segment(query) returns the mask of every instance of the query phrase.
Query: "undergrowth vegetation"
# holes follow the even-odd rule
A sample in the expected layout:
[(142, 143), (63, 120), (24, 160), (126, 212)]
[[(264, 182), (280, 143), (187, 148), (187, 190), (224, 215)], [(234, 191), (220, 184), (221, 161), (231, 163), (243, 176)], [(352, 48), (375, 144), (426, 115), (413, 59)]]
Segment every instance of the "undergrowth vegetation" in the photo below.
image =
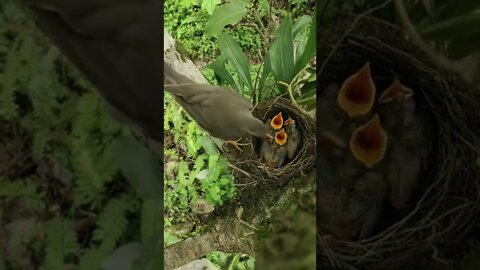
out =
[[(314, 1), (234, 1), (190, 0), (177, 1), (167, 0), (164, 7), (165, 30), (169, 32), (180, 46), (176, 47), (180, 54), (191, 58), (197, 65), (210, 83), (226, 85), (250, 99), (256, 101), (265, 100), (274, 96), (287, 94), (287, 87), (276, 87), (276, 81), (286, 82), (291, 88), (310, 82), (302, 91), (314, 95), (312, 73), (304, 72), (307, 64), (313, 60), (315, 45), (315, 31), (310, 24), (314, 19)], [(165, 196), (165, 246), (170, 245), (201, 232), (204, 222), (203, 217), (235, 196), (237, 192), (233, 177), (230, 172), (228, 161), (223, 157), (214, 143), (178, 105), (169, 94), (164, 99), (165, 113), (164, 121), (165, 139), (165, 180), (164, 184)], [(228, 254), (220, 252), (213, 252), (206, 257), (223, 269), (253, 269), (254, 262), (253, 258), (240, 254)], [(287, 71), (281, 66), (286, 57), (291, 63)], [(300, 101), (307, 97), (295, 93), (291, 94)]]
[(99, 269), (105, 259), (119, 246), (125, 243), (146, 241), (161, 230), (162, 204), (154, 200), (143, 200), (137, 196), (120, 172), (114, 153), (114, 145), (119, 137), (129, 132), (125, 127), (112, 120), (104, 108), (99, 96), (77, 71), (42, 34), (12, 1), (0, 1), (0, 62), (0, 241), (0, 269), (47, 269), (51, 270), (80, 269)]

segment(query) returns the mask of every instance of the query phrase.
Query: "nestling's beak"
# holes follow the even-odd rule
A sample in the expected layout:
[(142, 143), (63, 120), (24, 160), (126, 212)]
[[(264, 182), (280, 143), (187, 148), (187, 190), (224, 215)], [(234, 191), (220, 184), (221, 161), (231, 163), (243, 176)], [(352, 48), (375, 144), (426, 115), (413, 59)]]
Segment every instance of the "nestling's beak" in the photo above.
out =
[(282, 130), (276, 133), (275, 136), (275, 141), (280, 145), (284, 145), (286, 143), (287, 139), (287, 134), (284, 130), (283, 128)]
[(271, 122), (271, 126), (276, 130), (280, 129), (283, 125), (283, 121), (282, 112), (279, 112), (276, 116), (272, 118)]
[(284, 125), (288, 125), (295, 124), (295, 120), (293, 120), (290, 116), (284, 123)]
[(384, 158), (386, 152), (387, 144), (388, 139), (385, 131), (381, 125), (379, 118), (377, 113), (370, 121), (354, 130), (350, 140), (350, 147), (352, 152), (355, 157), (367, 167), (370, 168), (372, 167)]
[(397, 78), (395, 78), (391, 85), (383, 92), (379, 98), (379, 104), (382, 104), (391, 102), (395, 100), (400, 100), (398, 101), (404, 100), (413, 96), (413, 92), (410, 88), (403, 86)]
[(345, 111), (350, 118), (366, 114), (366, 113), (370, 112), (371, 108), (373, 107), (376, 89), (371, 75), (370, 64), (368, 61), (359, 71), (352, 75), (344, 81), (338, 95), (337, 100), (339, 107)]

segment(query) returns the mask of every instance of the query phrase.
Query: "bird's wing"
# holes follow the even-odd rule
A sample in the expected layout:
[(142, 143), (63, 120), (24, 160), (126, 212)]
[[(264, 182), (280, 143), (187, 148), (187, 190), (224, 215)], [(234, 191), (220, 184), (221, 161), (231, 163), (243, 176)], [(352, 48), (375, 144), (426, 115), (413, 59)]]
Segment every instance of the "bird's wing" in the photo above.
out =
[[(163, 113), (163, 108), (159, 105), (163, 99), (161, 68), (163, 53), (159, 50), (163, 43), (163, 37), (161, 29), (161, 2), (156, 0), (99, 0), (35, 0), (18, 0), (29, 6), (40, 29), (48, 35), (59, 48), (96, 87), (102, 96), (120, 112), (137, 123), (151, 137), (163, 142), (162, 118), (157, 117)], [(112, 14), (106, 16), (108, 7), (112, 8)], [(129, 12), (132, 6), (136, 7), (134, 12)], [(91, 27), (84, 27), (87, 20)]]

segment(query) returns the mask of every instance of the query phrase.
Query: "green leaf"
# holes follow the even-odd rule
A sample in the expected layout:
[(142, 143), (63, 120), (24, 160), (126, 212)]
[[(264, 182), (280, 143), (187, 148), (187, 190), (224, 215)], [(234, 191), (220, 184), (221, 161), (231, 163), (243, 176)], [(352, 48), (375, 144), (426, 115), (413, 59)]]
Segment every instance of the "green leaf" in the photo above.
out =
[(295, 75), (302, 70), (315, 55), (316, 51), (316, 12), (314, 12), (314, 16), (311, 20), (310, 29), (308, 40), (306, 44), (302, 54), (298, 57), (295, 64), (295, 68), (294, 73)]
[(304, 15), (296, 20), (292, 27), (292, 31), (293, 37), (296, 37), (298, 34), (300, 32), (310, 23), (311, 19), (311, 17), (307, 15)]
[(239, 4), (241, 4), (245, 6), (249, 4), (250, 4), (251, 1), (249, 0), (231, 0), (228, 2)]
[(161, 182), (163, 176), (162, 169), (159, 165), (157, 159), (154, 154), (139, 143), (131, 136), (125, 136), (117, 139), (117, 162), (119, 167), (129, 182), (140, 196), (145, 199), (159, 199), (163, 200), (163, 190)]
[(459, 38), (463, 38), (480, 33), (480, 27), (478, 27), (480, 24), (480, 12), (473, 12), (473, 13), (443, 21), (432, 25), (421, 32), (421, 35), (426, 38), (438, 41), (453, 40)]
[(240, 87), (234, 79), (233, 77), (225, 67), (225, 63), (227, 59), (226, 55), (222, 54), (216, 58), (215, 62), (209, 64), (204, 67), (211, 69), (212, 70), (213, 70), (218, 77), (225, 82), (231, 87), (238, 91), (242, 91)]
[(201, 6), (202, 9), (207, 11), (209, 15), (212, 15), (216, 7), (216, 6), (220, 4), (220, 0), (203, 0)]
[(266, 56), (265, 54), (264, 60), (262, 73), (259, 84), (259, 90), (262, 91), (263, 91), (265, 84), (266, 81), (271, 72), (271, 67), (270, 58), (268, 54)]
[(244, 4), (237, 3), (227, 3), (217, 7), (208, 21), (205, 26), (205, 30), (208, 35), (212, 36), (216, 36), (220, 34), (226, 25), (234, 25), (241, 21), (242, 18), (247, 14), (247, 10)]
[[(269, 55), (272, 73), (276, 81), (281, 81), (289, 84), (293, 78), (294, 64), (294, 52), (292, 30), (292, 24), (291, 17), (287, 16), (282, 23), (279, 28), (278, 32), (279, 36), (275, 40), (272, 45), (269, 51)], [(280, 86), (280, 88), (286, 90), (285, 86)]]
[(203, 148), (207, 154), (207, 155), (211, 155), (218, 154), (218, 149), (216, 145), (208, 136), (204, 135), (199, 139)]
[(233, 66), (237, 73), (241, 82), (245, 84), (251, 92), (253, 90), (253, 86), (250, 72), (250, 68), (247, 57), (242, 50), (233, 37), (223, 32), (219, 37), (219, 47), (223, 54), (225, 54), (230, 64)]

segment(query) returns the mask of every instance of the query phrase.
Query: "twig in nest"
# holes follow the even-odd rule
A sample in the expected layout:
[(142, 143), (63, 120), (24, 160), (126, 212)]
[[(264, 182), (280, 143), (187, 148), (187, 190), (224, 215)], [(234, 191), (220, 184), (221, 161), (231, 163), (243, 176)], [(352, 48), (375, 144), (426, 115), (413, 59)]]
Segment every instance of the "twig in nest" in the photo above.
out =
[(374, 12), (383, 8), (387, 6), (392, 0), (387, 0), (382, 4), (367, 11), (357, 16), (357, 17), (352, 24), (337, 42), (332, 50), (326, 58), (320, 67), (320, 68), (318, 72), (318, 77), (322, 73), (327, 64), (333, 56), (336, 51), (339, 47), (341, 43), (351, 32), (359, 21), (363, 18)]
[(237, 220), (241, 222), (243, 224), (252, 229), (257, 231), (259, 229), (254, 226), (248, 223), (243, 220), (242, 221), (243, 212), (243, 210), (244, 212), (243, 207), (240, 207), (237, 211)]
[(229, 162), (228, 166), (239, 171), (240, 172), (244, 174), (248, 177), (252, 177), (252, 175), (244, 170), (241, 169), (237, 167), (230, 163)]

